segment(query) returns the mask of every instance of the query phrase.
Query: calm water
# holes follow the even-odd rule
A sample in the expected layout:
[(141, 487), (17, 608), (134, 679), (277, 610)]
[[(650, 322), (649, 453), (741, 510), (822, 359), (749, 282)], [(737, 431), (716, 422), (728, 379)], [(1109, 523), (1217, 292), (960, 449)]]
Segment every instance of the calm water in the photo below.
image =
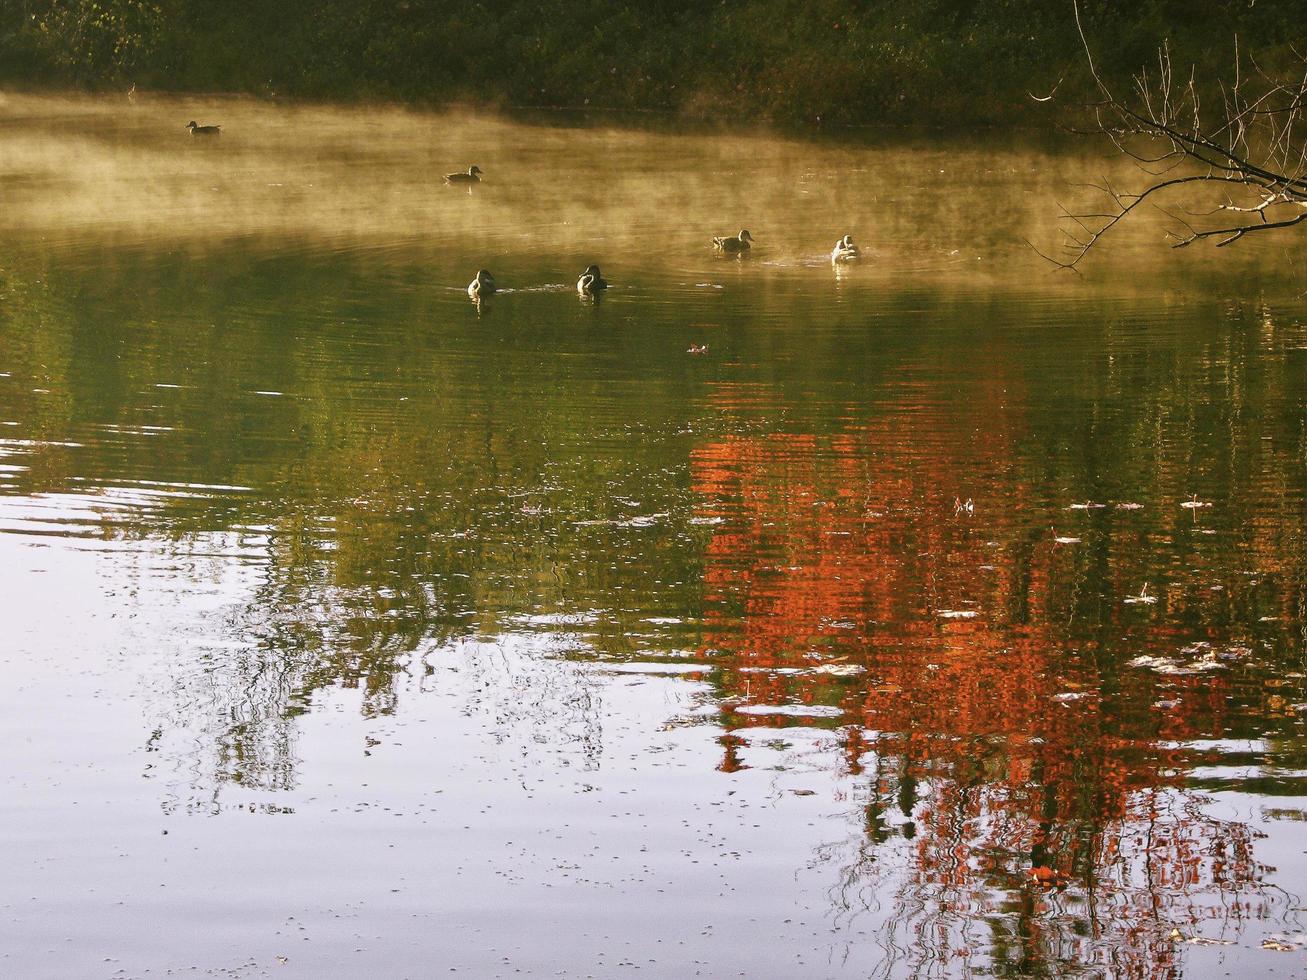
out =
[[(1091, 151), (898, 138), (852, 146), (745, 136), (653, 134), (375, 111), (291, 110), (240, 102), (73, 102), (12, 96), (0, 100), (0, 849), (0, 974), (17, 977), (268, 976), (1294, 976), (1307, 969), (1307, 676), (1307, 311), (1296, 239), (1233, 251), (1167, 252), (1154, 225), (1130, 228), (1079, 277), (1051, 275), (1022, 241), (1053, 242), (1057, 203), (1112, 164)], [(748, 261), (719, 259), (704, 243), (746, 226), (758, 242)], [(601, 304), (580, 301), (570, 284), (594, 260), (614, 284)], [(825, 253), (847, 231), (868, 251), (861, 266), (833, 273)], [(462, 289), (481, 265), (509, 289), (476, 310)], [(487, 177), (472, 193), (440, 187), (437, 175), (477, 162)], [(186, 119), (224, 124), (219, 142), (190, 140)]]

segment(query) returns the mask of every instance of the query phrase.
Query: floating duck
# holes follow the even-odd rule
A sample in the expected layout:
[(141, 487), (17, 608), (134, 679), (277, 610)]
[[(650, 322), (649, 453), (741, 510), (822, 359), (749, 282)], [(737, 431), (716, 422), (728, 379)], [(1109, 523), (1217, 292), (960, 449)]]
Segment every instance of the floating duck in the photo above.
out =
[(457, 172), (444, 175), (444, 180), (446, 184), (469, 183), (473, 183), (480, 182), (480, 176), (483, 172), (475, 165), (471, 165), (467, 172)]
[(468, 296), (474, 300), (479, 300), (494, 293), (497, 287), (492, 275), (488, 270), (480, 269), (474, 279), (467, 288)]
[(831, 263), (845, 263), (857, 260), (860, 255), (858, 247), (853, 244), (851, 235), (846, 235), (841, 239), (837, 241), (831, 253)]
[(216, 136), (220, 135), (221, 126), (215, 125), (198, 125), (196, 121), (192, 120), (186, 126), (192, 137), (199, 136)]
[(577, 291), (586, 296), (592, 296), (608, 288), (608, 283), (601, 277), (600, 268), (592, 263), (577, 280)]
[(726, 253), (736, 254), (748, 251), (753, 240), (751, 234), (746, 230), (741, 230), (736, 237), (713, 237), (713, 246)]

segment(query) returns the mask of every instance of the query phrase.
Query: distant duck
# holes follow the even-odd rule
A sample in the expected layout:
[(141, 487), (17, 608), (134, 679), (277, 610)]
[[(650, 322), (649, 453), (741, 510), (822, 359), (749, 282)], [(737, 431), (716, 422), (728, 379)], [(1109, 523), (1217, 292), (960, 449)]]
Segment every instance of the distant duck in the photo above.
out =
[(837, 241), (831, 253), (831, 263), (845, 263), (857, 260), (860, 256), (859, 248), (853, 243), (850, 235), (846, 235), (841, 239)]
[(751, 234), (746, 230), (741, 230), (736, 237), (713, 237), (713, 246), (726, 253), (736, 254), (748, 251), (753, 240)]
[(471, 183), (480, 182), (480, 176), (483, 172), (475, 165), (471, 165), (467, 172), (458, 172), (445, 175), (444, 180), (446, 184)]
[(494, 293), (497, 287), (493, 277), (488, 270), (480, 269), (474, 279), (467, 288), (468, 296), (474, 300), (479, 300)]
[(601, 277), (600, 268), (592, 263), (577, 280), (577, 291), (584, 296), (593, 296), (608, 288), (608, 282)]
[(186, 127), (190, 132), (191, 136), (216, 136), (220, 135), (221, 126), (215, 125), (207, 125), (199, 126), (195, 120), (189, 121)]

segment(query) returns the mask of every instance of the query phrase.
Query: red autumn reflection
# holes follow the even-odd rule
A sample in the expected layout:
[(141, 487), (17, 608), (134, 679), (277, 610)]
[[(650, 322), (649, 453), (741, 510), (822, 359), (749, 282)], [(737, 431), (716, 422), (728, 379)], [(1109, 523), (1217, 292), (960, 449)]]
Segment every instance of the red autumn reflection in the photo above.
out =
[[(889, 919), (906, 934), (882, 939), (923, 964), (968, 957), (967, 926), (987, 910), (1017, 924), (1003, 942), (987, 936), (988, 956), (1012, 968), (1042, 971), (1062, 963), (1097, 964), (1113, 976), (1159, 976), (1178, 964), (1178, 939), (1225, 929), (1264, 906), (1247, 826), (1211, 817), (1181, 776), (1196, 752), (1179, 742), (1222, 734), (1229, 691), (1225, 673), (1160, 675), (1124, 666), (1132, 657), (1176, 650), (1181, 633), (1144, 604), (1086, 603), (1080, 593), (1128, 595), (1129, 567), (1090, 566), (1048, 526), (1062, 514), (1016, 473), (1018, 426), (980, 392), (948, 427), (974, 434), (968, 441), (950, 441), (937, 423), (946, 413), (908, 403), (877, 423), (829, 436), (782, 432), (724, 437), (694, 450), (691, 468), (702, 519), (714, 525), (705, 556), (705, 653), (719, 663), (727, 729), (720, 768), (730, 772), (749, 765), (743, 730), (799, 724), (831, 726), (861, 797), (861, 831), (837, 904), (856, 914), (855, 895), (869, 891), (883, 908), (892, 890), (902, 914)], [(1131, 531), (1104, 526), (1105, 551)], [(739, 405), (738, 392), (722, 392), (726, 408)]]

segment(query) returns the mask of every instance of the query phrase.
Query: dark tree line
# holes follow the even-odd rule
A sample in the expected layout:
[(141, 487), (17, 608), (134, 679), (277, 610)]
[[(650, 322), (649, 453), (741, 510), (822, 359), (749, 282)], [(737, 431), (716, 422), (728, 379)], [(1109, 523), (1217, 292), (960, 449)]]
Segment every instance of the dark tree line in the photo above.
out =
[[(241, 92), (299, 97), (667, 110), (697, 115), (789, 122), (935, 124), (1037, 121), (1025, 93), (1064, 73), (1079, 59), (1079, 43), (1069, 4), (1037, 0), (730, 0), (340, 0), (9, 0), (0, 4), (0, 84)], [(1283, 48), (1301, 28), (1295, 4), (1225, 0), (1086, 0), (1082, 12), (1091, 34), (1112, 39), (1108, 72), (1139, 64), (1165, 35), (1204, 65), (1217, 63), (1210, 38), (1244, 37), (1260, 49)]]

